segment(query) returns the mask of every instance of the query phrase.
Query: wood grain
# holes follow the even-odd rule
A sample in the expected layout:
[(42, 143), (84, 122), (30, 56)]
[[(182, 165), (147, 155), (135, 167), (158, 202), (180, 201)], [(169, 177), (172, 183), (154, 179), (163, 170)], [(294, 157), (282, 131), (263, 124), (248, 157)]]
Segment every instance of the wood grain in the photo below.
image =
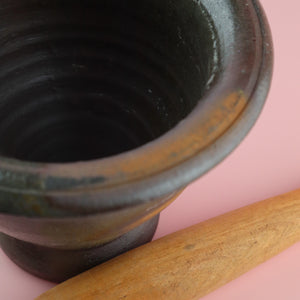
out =
[(127, 253), (67, 281), (37, 298), (41, 300), (71, 299), (140, 300), (151, 300), (155, 299), (172, 300), (187, 300), (198, 299), (230, 281), (279, 253), (300, 240), (300, 189), (293, 192), (263, 201), (237, 210), (204, 222), (172, 234)]

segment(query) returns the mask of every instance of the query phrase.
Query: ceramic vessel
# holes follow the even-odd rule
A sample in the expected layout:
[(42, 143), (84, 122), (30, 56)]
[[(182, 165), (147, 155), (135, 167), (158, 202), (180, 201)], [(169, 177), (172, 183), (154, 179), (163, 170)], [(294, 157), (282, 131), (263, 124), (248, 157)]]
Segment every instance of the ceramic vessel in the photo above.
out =
[(272, 69), (272, 46), (270, 32), (262, 9), (257, 1), (219, 0), (141, 0), (100, 0), (72, 1), (0, 0), (0, 96), (0, 235), (1, 247), (14, 262), (31, 273), (51, 281), (61, 281), (123, 252), (151, 240), (156, 228), (159, 212), (172, 202), (187, 185), (224, 159), (242, 140), (254, 124), (263, 106), (269, 88)]

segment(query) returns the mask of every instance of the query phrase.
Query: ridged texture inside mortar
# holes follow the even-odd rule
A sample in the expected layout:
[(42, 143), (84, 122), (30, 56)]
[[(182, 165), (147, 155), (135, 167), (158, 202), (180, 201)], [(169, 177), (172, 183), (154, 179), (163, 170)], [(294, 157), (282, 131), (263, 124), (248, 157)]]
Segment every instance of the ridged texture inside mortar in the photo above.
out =
[(69, 162), (95, 159), (109, 156), (136, 148), (160, 136), (175, 126), (191, 112), (205, 91), (216, 67), (216, 44), (213, 28), (209, 18), (201, 6), (192, 0), (165, 1), (161, 0), (118, 1), (114, 0), (57, 1), (29, 0), (11, 1), (1, 0), (0, 8), (0, 152), (2, 156), (37, 162)]

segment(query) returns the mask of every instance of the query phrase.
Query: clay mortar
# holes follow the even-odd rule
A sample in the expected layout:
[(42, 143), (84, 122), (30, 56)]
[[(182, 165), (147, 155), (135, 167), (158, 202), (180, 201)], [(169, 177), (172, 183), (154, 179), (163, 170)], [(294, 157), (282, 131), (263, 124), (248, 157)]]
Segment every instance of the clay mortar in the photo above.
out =
[(272, 46), (270, 32), (265, 17), (258, 1), (220, 0), (129, 0), (125, 1), (109, 0), (74, 0), (70, 2), (66, 0), (0, 0), (0, 232), (0, 240), (3, 251), (17, 264), (33, 274), (52, 281), (61, 281), (121, 253), (151, 240), (156, 229), (159, 213), (189, 184), (223, 160), (242, 140), (254, 124), (263, 106), (269, 87), (272, 69)]

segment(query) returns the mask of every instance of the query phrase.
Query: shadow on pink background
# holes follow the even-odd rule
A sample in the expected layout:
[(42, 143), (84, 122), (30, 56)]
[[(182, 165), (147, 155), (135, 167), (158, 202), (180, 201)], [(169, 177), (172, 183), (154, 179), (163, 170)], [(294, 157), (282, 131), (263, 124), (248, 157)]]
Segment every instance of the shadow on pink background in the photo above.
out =
[[(189, 187), (173, 204), (162, 213), (156, 238), (234, 209), (263, 199), (295, 189), (300, 188), (300, 63), (300, 2), (296, 0), (283, 1), (271, 0), (261, 0), (269, 19), (273, 35), (275, 51), (275, 67), (272, 88), (267, 103), (261, 116), (255, 127), (236, 151), (222, 163)], [(300, 300), (300, 243), (202, 299), (207, 300)], [(53, 286), (53, 284), (40, 280), (26, 273), (10, 262), (0, 249), (0, 300), (30, 300)]]

